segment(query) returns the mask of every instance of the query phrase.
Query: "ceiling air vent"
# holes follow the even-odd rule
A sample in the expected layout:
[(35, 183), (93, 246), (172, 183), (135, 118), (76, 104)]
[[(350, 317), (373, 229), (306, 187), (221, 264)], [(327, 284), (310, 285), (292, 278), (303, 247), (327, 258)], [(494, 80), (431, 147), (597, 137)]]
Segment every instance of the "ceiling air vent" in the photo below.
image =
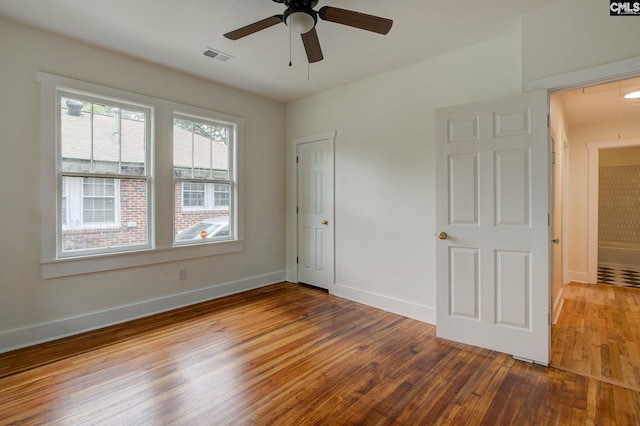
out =
[(222, 62), (226, 62), (233, 58), (235, 58), (234, 57), (230, 55), (216, 50), (211, 48), (207, 47), (203, 54), (208, 57), (216, 60)]

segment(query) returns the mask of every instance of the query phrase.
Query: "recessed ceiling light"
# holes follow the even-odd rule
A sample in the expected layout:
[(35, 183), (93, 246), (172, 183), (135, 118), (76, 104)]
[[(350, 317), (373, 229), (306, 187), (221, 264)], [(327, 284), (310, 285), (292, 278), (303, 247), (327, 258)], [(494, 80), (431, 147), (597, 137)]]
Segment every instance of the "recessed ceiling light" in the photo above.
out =
[(639, 99), (640, 97), (640, 90), (639, 90), (632, 92), (625, 95), (624, 98), (629, 99)]

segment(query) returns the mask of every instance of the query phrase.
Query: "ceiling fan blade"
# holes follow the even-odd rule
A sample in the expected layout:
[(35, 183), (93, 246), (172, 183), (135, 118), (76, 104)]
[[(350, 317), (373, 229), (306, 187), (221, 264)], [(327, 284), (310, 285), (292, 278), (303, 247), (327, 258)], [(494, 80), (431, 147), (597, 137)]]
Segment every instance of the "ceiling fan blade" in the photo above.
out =
[(314, 63), (323, 60), (323, 55), (319, 41), (317, 33), (315, 28), (313, 28), (308, 32), (301, 35), (302, 39), (307, 55), (309, 63)]
[(327, 6), (325, 6), (320, 9), (318, 13), (321, 19), (328, 21), (345, 25), (382, 34), (387, 34), (390, 30), (393, 24), (393, 20), (344, 9)]
[(236, 40), (272, 26), (281, 23), (283, 20), (283, 15), (275, 15), (256, 22), (235, 30), (224, 34), (224, 38), (225, 37), (232, 40)]

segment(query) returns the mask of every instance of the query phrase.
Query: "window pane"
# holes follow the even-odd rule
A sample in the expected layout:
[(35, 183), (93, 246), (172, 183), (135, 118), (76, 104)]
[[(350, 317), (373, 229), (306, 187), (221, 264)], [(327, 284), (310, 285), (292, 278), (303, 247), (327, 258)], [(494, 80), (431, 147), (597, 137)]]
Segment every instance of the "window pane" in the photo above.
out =
[(94, 178), (84, 178), (83, 185), (83, 193), (82, 206), (83, 216), (82, 225), (89, 225), (98, 224), (107, 225), (116, 225), (115, 204), (115, 184), (114, 179)]
[(219, 184), (195, 182), (175, 182), (175, 199), (183, 202), (176, 201), (174, 216), (175, 220), (174, 227), (177, 242), (184, 242), (211, 241), (216, 239), (227, 238), (230, 234), (229, 216), (230, 196), (230, 184)]
[(95, 103), (91, 101), (60, 96), (61, 154), (61, 171), (145, 175), (146, 112), (138, 111), (131, 109), (122, 109), (117, 106), (104, 103)]
[(92, 151), (94, 164), (92, 171), (102, 173), (118, 173), (120, 153), (120, 133), (119, 129), (120, 125), (119, 114), (115, 113), (118, 109), (107, 105), (94, 103), (92, 106), (93, 117), (92, 124)]
[(142, 179), (118, 179), (63, 177), (63, 187), (67, 188), (60, 201), (65, 211), (62, 220), (62, 252), (110, 248), (134, 247), (148, 244), (147, 205), (147, 182)]
[(204, 209), (205, 207), (205, 183), (200, 183), (184, 182), (182, 195), (183, 197), (183, 207), (196, 207)]
[(214, 184), (214, 203), (216, 207), (220, 207), (224, 206), (228, 207), (230, 199), (229, 196), (229, 184)]
[(75, 99), (60, 97), (61, 154), (61, 166), (63, 171), (78, 172), (88, 172), (91, 168), (91, 136), (92, 132), (91, 119), (91, 103), (85, 102)]
[(220, 179), (225, 180), (229, 179), (229, 142), (232, 128), (227, 125), (193, 121), (180, 118), (174, 118), (173, 142), (174, 176), (201, 179)]
[(145, 172), (144, 168), (145, 160), (146, 121), (146, 116), (145, 112), (123, 109), (121, 111), (121, 123), (120, 127), (122, 151), (121, 158), (122, 163), (121, 168), (122, 173), (134, 175), (143, 175)]

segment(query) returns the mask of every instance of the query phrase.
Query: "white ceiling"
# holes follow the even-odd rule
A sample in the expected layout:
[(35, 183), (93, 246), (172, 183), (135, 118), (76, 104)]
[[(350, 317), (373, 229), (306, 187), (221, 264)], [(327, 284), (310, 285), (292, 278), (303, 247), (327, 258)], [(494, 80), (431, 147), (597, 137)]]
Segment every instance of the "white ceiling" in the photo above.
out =
[(624, 99), (624, 95), (632, 91), (640, 91), (640, 77), (630, 79), (582, 88), (560, 93), (566, 120), (571, 125), (582, 125), (592, 123), (623, 123), (631, 120), (640, 121), (640, 99)]
[[(316, 10), (322, 6), (332, 6), (394, 19), (394, 25), (389, 34), (385, 36), (320, 20), (316, 27), (325, 59), (308, 67), (301, 39), (294, 33), (292, 48), (293, 67), (289, 67), (289, 31), (285, 25), (280, 24), (236, 41), (226, 40), (222, 34), (284, 11), (284, 5), (269, 0), (0, 0), (0, 15), (114, 50), (278, 100), (286, 102), (423, 60), (468, 45), (519, 29), (520, 18), (525, 12), (539, 8), (559, 0), (320, 0)], [(223, 63), (202, 56), (207, 46), (231, 55), (236, 58)]]

